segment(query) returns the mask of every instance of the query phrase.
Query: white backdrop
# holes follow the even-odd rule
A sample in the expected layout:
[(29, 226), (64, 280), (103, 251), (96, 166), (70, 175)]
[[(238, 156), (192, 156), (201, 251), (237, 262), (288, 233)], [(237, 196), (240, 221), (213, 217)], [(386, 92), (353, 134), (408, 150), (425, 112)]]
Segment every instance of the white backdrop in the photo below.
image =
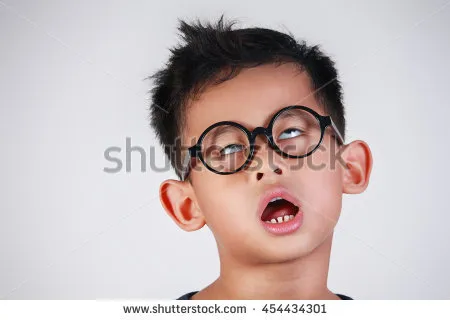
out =
[[(142, 80), (162, 66), (168, 56), (168, 49), (177, 42), (177, 18), (217, 19), (221, 13), (241, 21), (241, 26), (258, 25), (291, 32), (313, 44), (319, 44), (336, 60), (344, 88), (348, 127), (348, 140), (365, 139), (373, 149), (374, 163), (370, 185), (364, 194), (345, 197), (342, 215), (335, 234), (329, 279), (329, 289), (361, 299), (450, 299), (450, 209), (448, 187), (450, 177), (448, 140), (450, 52), (450, 7), (448, 0), (396, 1), (330, 1), (256, 1), (229, 0), (220, 2), (192, 0), (142, 1), (50, 1), (0, 0), (0, 132), (1, 146), (0, 169), (0, 299), (34, 299), (175, 298), (184, 293), (204, 287), (218, 275), (218, 260), (212, 235), (207, 228), (191, 233), (180, 231), (164, 212), (158, 200), (158, 185), (163, 179), (174, 176), (173, 172), (155, 173), (148, 167), (141, 173), (139, 154), (133, 153), (130, 174), (125, 169), (125, 138), (130, 137), (133, 145), (145, 148), (148, 157), (156, 141), (147, 121), (148, 91), (152, 83)], [(104, 150), (112, 146), (123, 148), (120, 154), (124, 166), (118, 174), (104, 173), (103, 168), (112, 166), (104, 157)], [(156, 148), (157, 165), (162, 166), (164, 158), (161, 148)]]

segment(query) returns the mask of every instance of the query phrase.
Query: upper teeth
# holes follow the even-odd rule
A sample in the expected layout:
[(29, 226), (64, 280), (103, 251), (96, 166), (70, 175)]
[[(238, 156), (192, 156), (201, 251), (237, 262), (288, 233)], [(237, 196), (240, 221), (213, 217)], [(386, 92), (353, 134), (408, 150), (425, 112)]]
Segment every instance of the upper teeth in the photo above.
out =
[(282, 200), (284, 198), (280, 197), (276, 197), (272, 199), (272, 201), (271, 199), (269, 203), (279, 200)]

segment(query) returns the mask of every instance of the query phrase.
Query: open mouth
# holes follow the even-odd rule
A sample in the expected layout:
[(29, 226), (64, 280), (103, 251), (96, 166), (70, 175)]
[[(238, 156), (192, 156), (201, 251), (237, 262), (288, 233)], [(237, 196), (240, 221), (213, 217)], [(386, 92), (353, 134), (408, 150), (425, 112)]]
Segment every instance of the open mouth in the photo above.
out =
[(281, 197), (275, 197), (271, 199), (265, 208), (261, 216), (262, 221), (267, 223), (278, 224), (286, 222), (293, 220), (299, 211), (299, 207), (294, 204), (288, 200)]

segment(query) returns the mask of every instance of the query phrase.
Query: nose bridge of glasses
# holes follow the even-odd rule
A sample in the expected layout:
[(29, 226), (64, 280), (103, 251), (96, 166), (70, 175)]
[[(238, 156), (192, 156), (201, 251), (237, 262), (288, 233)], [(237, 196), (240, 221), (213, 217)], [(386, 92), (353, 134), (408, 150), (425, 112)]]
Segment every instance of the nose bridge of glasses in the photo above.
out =
[(268, 141), (270, 141), (270, 133), (268, 129), (263, 127), (256, 127), (251, 133), (251, 142), (254, 143), (255, 143), (257, 136), (262, 134), (263, 135), (267, 138)]
[[(274, 171), (273, 168), (276, 165), (279, 171), (279, 165), (275, 159), (274, 161), (273, 155), (270, 151), (274, 148), (272, 135), (272, 131), (270, 127), (267, 128), (263, 127), (256, 127), (251, 133), (251, 142), (253, 145), (253, 152), (252, 157), (254, 157), (258, 154), (259, 155), (262, 167), (257, 170), (260, 174), (262, 171), (269, 170)], [(263, 135), (266, 138), (264, 142), (264, 137), (261, 137), (261, 142), (256, 144), (256, 140), (259, 135)]]
[[(261, 149), (266, 149), (268, 153), (269, 148), (273, 148), (272, 141), (271, 132), (269, 128), (261, 127), (257, 127), (251, 132), (250, 143), (252, 146), (253, 152), (253, 156), (256, 154), (261, 152)], [(257, 144), (257, 139), (261, 134), (261, 141)]]

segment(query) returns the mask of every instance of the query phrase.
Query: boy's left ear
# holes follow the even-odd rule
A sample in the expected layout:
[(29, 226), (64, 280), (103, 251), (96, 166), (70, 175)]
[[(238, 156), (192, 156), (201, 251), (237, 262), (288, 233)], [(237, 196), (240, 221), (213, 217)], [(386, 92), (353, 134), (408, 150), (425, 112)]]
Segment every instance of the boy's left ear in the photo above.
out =
[(356, 140), (344, 146), (344, 149), (341, 156), (346, 165), (343, 172), (343, 192), (349, 194), (357, 194), (363, 192), (367, 187), (369, 182), (373, 161), (371, 151), (367, 143), (360, 140)]

